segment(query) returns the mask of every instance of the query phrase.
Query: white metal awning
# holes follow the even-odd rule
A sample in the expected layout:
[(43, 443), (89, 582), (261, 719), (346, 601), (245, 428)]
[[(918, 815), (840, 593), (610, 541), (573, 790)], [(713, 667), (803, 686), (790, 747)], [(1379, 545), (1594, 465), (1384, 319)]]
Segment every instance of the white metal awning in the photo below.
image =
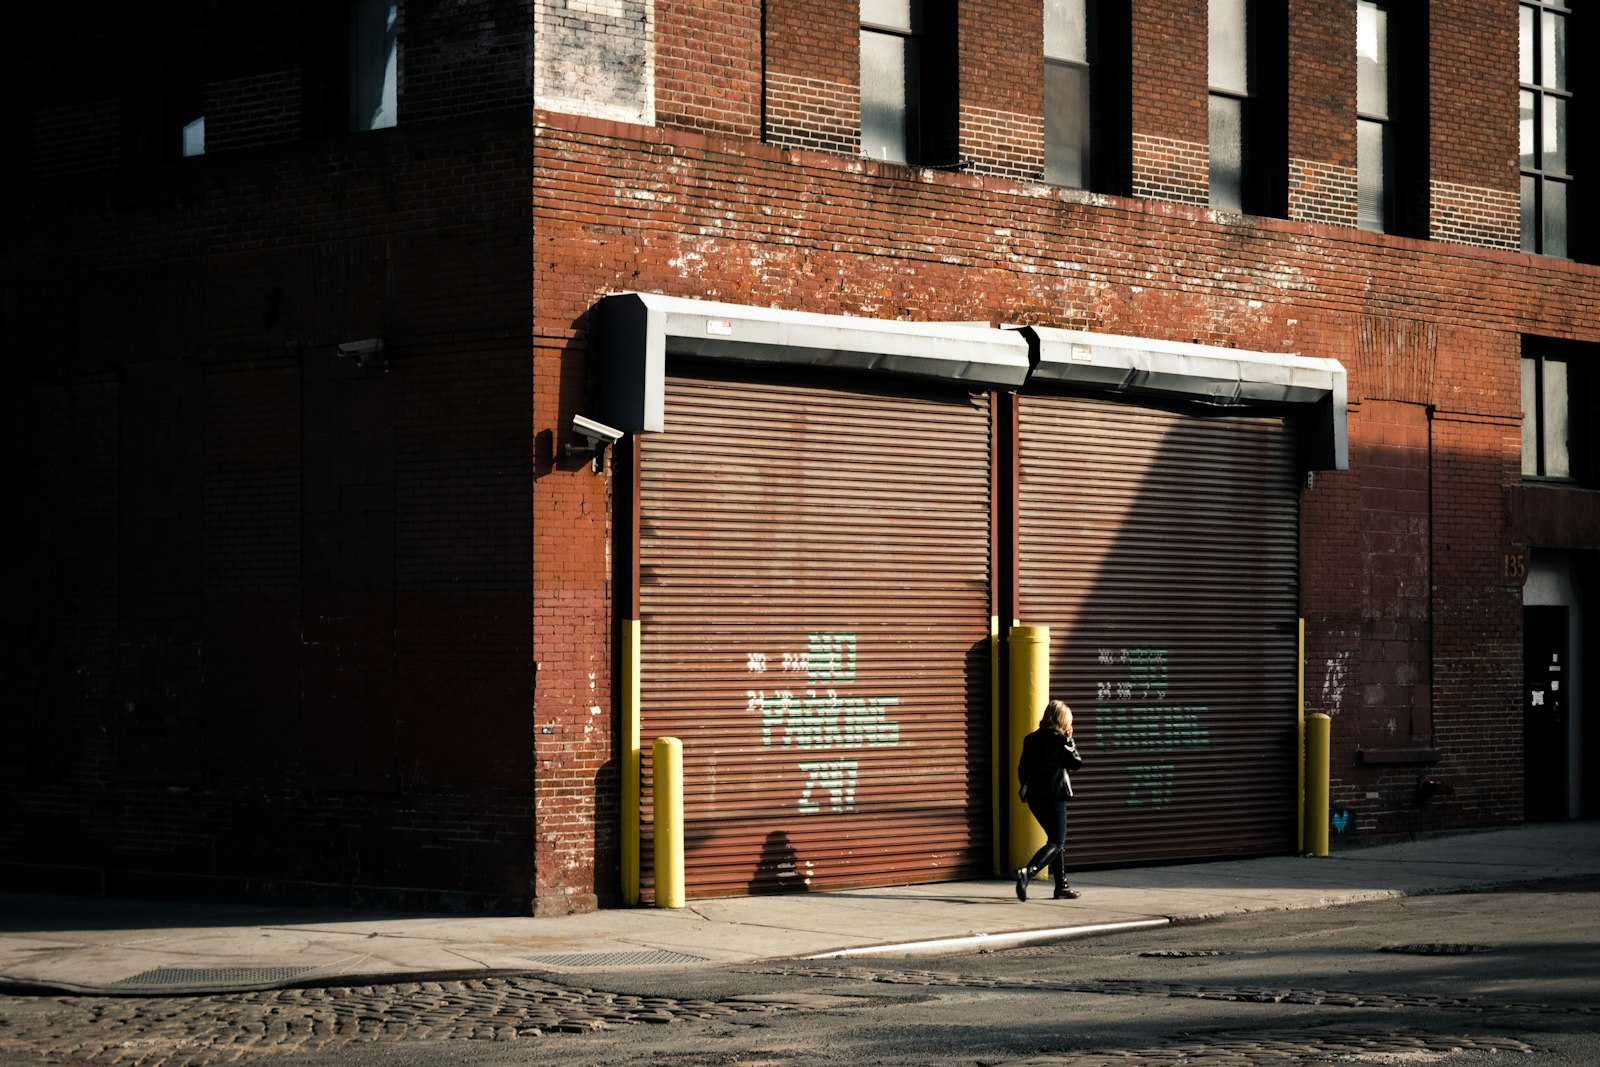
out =
[(1196, 402), (1226, 408), (1287, 408), (1299, 421), (1306, 466), (1316, 469), (1348, 468), (1345, 370), (1334, 360), (1031, 326), (996, 329), (980, 323), (913, 322), (802, 312), (627, 291), (602, 298), (596, 310), (595, 323), (602, 384), (596, 400), (596, 416), (607, 425), (629, 432), (663, 431), (666, 355), (844, 369), (1012, 390), (1044, 385)]
[(662, 431), (665, 355), (859, 370), (989, 387), (1018, 388), (1026, 381), (1029, 368), (1028, 344), (1024, 338), (980, 324), (911, 322), (800, 312), (640, 293), (626, 293), (605, 297), (600, 304), (599, 327), (604, 396), (598, 398), (597, 416), (606, 423), (630, 431)]
[(1229, 408), (1280, 406), (1292, 407), (1300, 415), (1307, 465), (1319, 469), (1348, 469), (1346, 373), (1337, 360), (1043, 327), (1023, 327), (1019, 330), (1033, 342), (1035, 364), (1029, 381), (1048, 381), (1071, 387), (1138, 396), (1163, 397)]

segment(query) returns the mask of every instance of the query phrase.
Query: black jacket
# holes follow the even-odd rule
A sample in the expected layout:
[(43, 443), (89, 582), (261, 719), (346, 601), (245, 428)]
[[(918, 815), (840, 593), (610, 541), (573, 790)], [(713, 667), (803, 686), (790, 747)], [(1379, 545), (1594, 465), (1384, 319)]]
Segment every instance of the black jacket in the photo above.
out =
[(1071, 737), (1040, 728), (1025, 736), (1018, 765), (1019, 782), (1026, 787), (1026, 797), (1030, 799), (1048, 798), (1065, 799), (1073, 796), (1069, 772), (1081, 768), (1083, 761)]

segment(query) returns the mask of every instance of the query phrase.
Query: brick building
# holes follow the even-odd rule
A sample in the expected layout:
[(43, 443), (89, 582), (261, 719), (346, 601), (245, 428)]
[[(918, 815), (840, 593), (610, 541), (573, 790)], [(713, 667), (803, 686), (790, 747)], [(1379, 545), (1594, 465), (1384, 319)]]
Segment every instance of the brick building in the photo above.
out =
[(1086, 760), (1070, 836), (1075, 863), (1104, 865), (1297, 850), (1300, 707), (1331, 716), (1335, 843), (1595, 815), (1600, 734), (1584, 713), (1585, 619), (1599, 537), (1591, 361), (1600, 335), (1587, 131), (1596, 88), (1569, 55), (1593, 30), (1562, 2), (954, 0), (579, 0), (224, 4), (173, 0), (136, 16), (108, 4), (11, 12), (1, 339), (13, 488), (3, 578), (0, 870), (8, 887), (561, 912), (651, 898), (653, 737), (682, 739), (689, 891), (707, 895), (967, 878), (1007, 867), (1012, 670), (1043, 633), (1050, 690), (1073, 705)]

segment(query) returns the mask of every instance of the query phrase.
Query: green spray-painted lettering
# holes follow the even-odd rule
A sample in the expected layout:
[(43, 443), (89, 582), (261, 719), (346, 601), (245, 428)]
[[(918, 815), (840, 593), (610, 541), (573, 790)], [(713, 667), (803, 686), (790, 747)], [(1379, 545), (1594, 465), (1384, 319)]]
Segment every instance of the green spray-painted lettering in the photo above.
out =
[[(857, 679), (857, 638), (854, 633), (818, 632), (807, 634), (805, 651), (776, 654), (753, 652), (746, 655), (747, 670), (753, 673), (803, 673), (814, 687), (799, 693), (791, 689), (747, 689), (747, 712), (760, 718), (761, 747), (816, 751), (896, 746), (900, 743), (900, 725), (887, 717), (886, 710), (899, 706), (900, 697), (857, 696), (832, 687), (852, 685)], [(808, 779), (797, 804), (800, 814), (853, 811), (859, 767), (855, 760), (802, 761), (798, 766)]]
[(852, 633), (838, 633), (825, 632), (808, 634), (806, 665), (809, 683), (816, 684), (854, 682), (856, 677), (856, 635)]
[(1207, 706), (1131, 705), (1096, 705), (1095, 719), (1097, 738), (1101, 747), (1110, 750), (1162, 750), (1205, 748), (1210, 746), (1209, 730), (1199, 721), (1208, 710)]
[(815, 750), (858, 747), (882, 747), (898, 745), (900, 739), (899, 723), (886, 718), (886, 709), (898, 706), (901, 698), (847, 696), (830, 689), (821, 693), (810, 689), (802, 696), (786, 690), (772, 691), (748, 691), (747, 707), (761, 716), (762, 747), (785, 747)]
[(1129, 791), (1127, 802), (1127, 807), (1145, 807), (1155, 809), (1163, 809), (1171, 806), (1175, 772), (1174, 765), (1166, 764), (1133, 765), (1129, 769), (1133, 776), (1133, 781)]

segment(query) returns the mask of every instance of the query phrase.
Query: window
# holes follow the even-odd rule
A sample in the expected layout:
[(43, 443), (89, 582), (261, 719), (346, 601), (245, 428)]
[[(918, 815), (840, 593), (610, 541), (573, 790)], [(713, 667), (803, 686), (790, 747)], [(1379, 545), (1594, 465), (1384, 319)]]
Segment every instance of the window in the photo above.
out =
[(397, 0), (355, 0), (350, 9), (349, 52), (349, 130), (363, 131), (394, 127), (397, 119), (398, 32), (399, 6)]
[(1131, 123), (1130, 58), (1130, 25), (1124, 0), (1044, 0), (1044, 179), (1051, 184), (1114, 193), (1125, 191)]
[(904, 163), (913, 161), (920, 125), (920, 84), (923, 25), (921, 0), (861, 0), (861, 114), (863, 154), (876, 159)]
[(1242, 211), (1246, 209), (1246, 175), (1250, 163), (1251, 131), (1255, 116), (1254, 81), (1252, 0), (1209, 0), (1209, 109), (1210, 203), (1223, 210)]
[(206, 34), (204, 18), (205, 0), (176, 0), (171, 4), (170, 45), (174, 63), (169, 89), (170, 103), (177, 110), (170, 122), (178, 128), (180, 139), (180, 154), (184, 157), (203, 155), (205, 150), (205, 82)]
[(1569, 417), (1570, 399), (1567, 360), (1539, 355), (1524, 355), (1522, 362), (1522, 472), (1524, 476), (1546, 478), (1571, 478), (1573, 474), (1569, 438)]
[(1568, 193), (1571, 182), (1568, 163), (1570, 94), (1568, 74), (1568, 11), (1565, 0), (1545, 0), (1520, 4), (1520, 145), (1522, 248), (1527, 251), (1562, 257), (1568, 256)]
[(344, 4), (323, 0), (302, 0), (302, 83), (305, 135), (315, 137), (395, 127), (398, 120), (398, 99), (400, 3), (396, 0), (348, 0)]
[(1394, 174), (1395, 170), (1394, 133), (1390, 112), (1392, 89), (1390, 54), (1389, 14), (1386, 6), (1369, 0), (1360, 0), (1357, 11), (1357, 136), (1358, 224), (1361, 228), (1378, 231), (1392, 230), (1395, 201)]
[(1600, 482), (1600, 434), (1595, 429), (1600, 423), (1600, 346), (1557, 339), (1526, 337), (1522, 349), (1522, 474), (1528, 478), (1566, 480), (1589, 486)]
[(1053, 184), (1079, 188), (1089, 188), (1093, 148), (1093, 57), (1091, 24), (1094, 0), (1046, 0), (1044, 11), (1044, 76), (1045, 180)]
[(1210, 203), (1218, 209), (1281, 216), (1287, 212), (1287, 79), (1286, 12), (1282, 0), (1208, 0)]
[(134, 163), (203, 155), (205, 148), (206, 27), (204, 17), (206, 0), (166, 0), (153, 19), (146, 5), (130, 5), (125, 9), (122, 120), (124, 157)]
[(954, 3), (950, 0), (861, 0), (861, 152), (871, 158), (894, 162), (936, 166), (954, 162), (956, 69), (954, 50)]

